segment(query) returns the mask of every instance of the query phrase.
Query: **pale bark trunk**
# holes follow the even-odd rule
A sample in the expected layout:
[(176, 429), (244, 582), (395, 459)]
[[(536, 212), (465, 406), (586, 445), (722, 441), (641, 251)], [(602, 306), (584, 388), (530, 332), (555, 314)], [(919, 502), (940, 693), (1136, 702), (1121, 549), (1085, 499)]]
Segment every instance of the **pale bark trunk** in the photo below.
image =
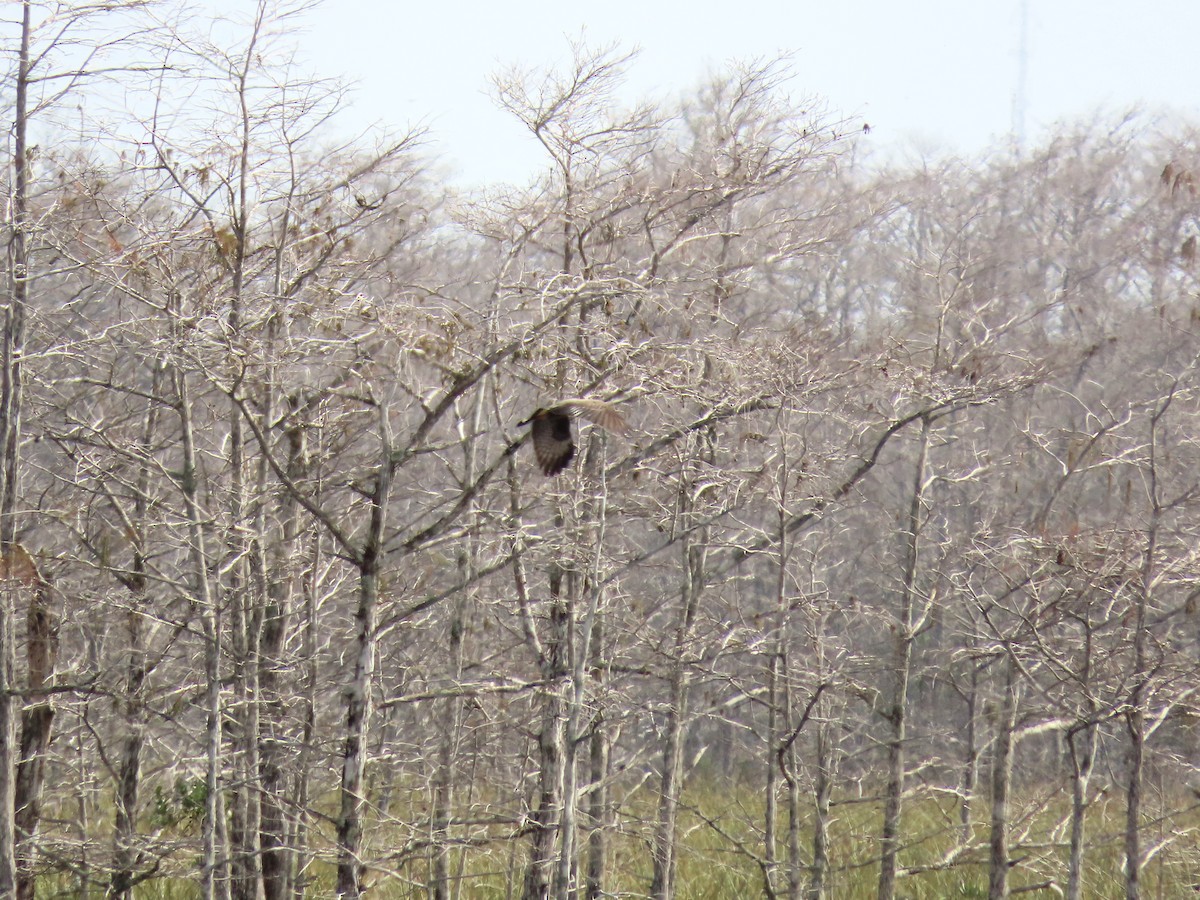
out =
[(972, 840), (972, 811), (978, 776), (979, 754), (977, 735), (977, 712), (979, 671), (978, 666), (972, 664), (970, 682), (967, 698), (967, 715), (964, 758), (962, 766), (962, 778), (960, 786), (961, 800), (959, 815), (960, 825), (959, 844), (963, 847), (969, 846)]
[(205, 515), (199, 503), (197, 479), (198, 475), (193, 426), (191, 416), (192, 403), (185, 374), (175, 371), (176, 399), (181, 428), (182, 468), (179, 484), (184, 500), (188, 524), (194, 596), (199, 610), (205, 646), (204, 655), (207, 718), (205, 731), (206, 785), (205, 812), (202, 833), (201, 891), (205, 900), (229, 897), (229, 884), (223, 859), (225, 843), (221, 740), (222, 720), (221, 694), (221, 617), (209, 576), (209, 565), (204, 528)]
[[(777, 843), (778, 798), (779, 786), (777, 749), (784, 729), (779, 722), (786, 722), (786, 710), (780, 709), (784, 699), (781, 671), (782, 665), (782, 638), (777, 636), (776, 645), (769, 659), (766, 673), (768, 713), (767, 740), (764, 747), (766, 771), (764, 789), (765, 795), (763, 845), (763, 895), (771, 900), (776, 897)], [(778, 620), (775, 627), (781, 628)]]
[[(832, 789), (832, 772), (833, 758), (830, 728), (822, 716), (817, 723), (815, 740), (816, 746), (816, 769), (813, 788), (814, 798), (812, 850), (813, 855), (807, 893), (808, 900), (823, 900), (827, 895), (827, 886), (829, 867), (829, 818)], [(817, 713), (820, 717), (820, 706)]]
[[(458, 746), (462, 730), (463, 700), (452, 692), (442, 704), (437, 765), (434, 778), (432, 821), (433, 861), (433, 900), (451, 900), (451, 884), (449, 831), (456, 787)], [(464, 663), (464, 640), (468, 622), (469, 588), (464, 590), (452, 600), (447, 636), (448, 656), (447, 678), (451, 690), (461, 683)], [(472, 438), (482, 430), (485, 392), (481, 389), (477, 394), (471, 414), (460, 418), (463, 455), (463, 484), (473, 484), (477, 475), (477, 442)], [(459, 579), (465, 585), (473, 582), (478, 566), (478, 547), (474, 528), (469, 528), (458, 554)], [(473, 523), (477, 515), (477, 503), (473, 499), (464, 511), (465, 520)]]
[[(537, 764), (538, 781), (529, 800), (530, 810), (526, 826), (530, 839), (521, 886), (521, 897), (534, 899), (547, 896), (549, 891), (549, 866), (553, 843), (554, 818), (557, 796), (555, 777), (559, 747), (555, 737), (558, 703), (556, 673), (562, 669), (563, 642), (560, 635), (562, 612), (561, 584), (562, 572), (552, 566), (548, 574), (549, 603), (548, 607), (549, 625), (545, 641), (540, 637), (534, 616), (525, 567), (521, 522), (522, 511), (520, 480), (514, 460), (510, 456), (508, 464), (510, 510), (509, 531), (513, 536), (513, 574), (522, 630), (527, 644), (538, 665), (542, 681), (540, 726), (537, 735)], [(517, 852), (515, 844), (510, 863), (509, 898), (514, 894)]]
[[(799, 900), (803, 891), (805, 867), (801, 849), (801, 837), (803, 822), (803, 803), (800, 785), (793, 779), (787, 785), (788, 830), (787, 835), (787, 900)], [(785, 756), (789, 770), (795, 771), (798, 766), (799, 757), (795, 744), (788, 750)], [(792, 716), (792, 691), (790, 686), (787, 690), (787, 702), (785, 706), (788, 722)]]
[[(768, 662), (766, 677), (768, 692), (768, 727), (765, 760), (764, 863), (763, 867), (764, 895), (772, 900), (777, 896), (778, 883), (777, 833), (779, 781), (780, 770), (785, 768), (787, 756), (781, 757), (779, 751), (791, 722), (790, 677), (788, 662), (788, 639), (790, 624), (787, 579), (789, 547), (786, 525), (787, 517), (784, 493), (789, 479), (785, 463), (779, 476), (781, 493), (778, 513), (778, 564), (776, 568), (776, 590), (774, 624), (775, 638)], [(794, 779), (786, 778), (789, 814), (788, 845), (791, 862), (793, 842), (797, 840), (798, 823), (796, 817), (797, 786)], [(790, 895), (793, 884), (798, 886), (799, 872), (789, 866), (787, 876)], [(786, 750), (794, 748), (793, 740)]]
[[(146, 675), (144, 637), (141, 619), (144, 597), (134, 595), (131, 600), (135, 607), (128, 612), (126, 637), (129, 643), (124, 692), (121, 702), (124, 728), (118, 766), (115, 800), (112, 874), (108, 896), (117, 900), (130, 900), (138, 858), (135, 845), (137, 832), (137, 815), (140, 781), (140, 773), (146, 716), (143, 694)], [(140, 567), (140, 556), (135, 561), (135, 575)]]
[[(261, 825), (258, 748), (260, 736), (260, 691), (258, 681), (258, 637), (255, 587), (244, 578), (235, 577), (230, 584), (234, 621), (231, 628), (234, 665), (233, 677), (237, 703), (230, 717), (233, 758), (237, 788), (231, 792), (231, 843), (233, 849), (231, 887), (232, 900), (261, 900), (263, 892), (259, 838)], [(249, 547), (241, 547), (241, 551), (249, 552)]]
[[(286, 734), (284, 700), (280, 692), (280, 676), (285, 664), (284, 657), (297, 587), (302, 522), (299, 504), (288, 491), (281, 501), (278, 540), (272, 544), (270, 555), (260, 551), (255, 556), (260, 593), (266, 602), (258, 623), (257, 683), (260, 706), (257, 737), (259, 787), (261, 874), (264, 900), (283, 900), (291, 891), (291, 875), (288, 820), (285, 811), (286, 780), (284, 770)], [(295, 418), (285, 434), (288, 450), (286, 471), (293, 483), (301, 482), (307, 477), (310, 463), (307, 442), (307, 410), (294, 407), (289, 411)], [(259, 504), (257, 533), (265, 535), (268, 531), (265, 505)], [(261, 494), (265, 497), (268, 471), (264, 463), (260, 473)], [(263, 406), (271, 406), (269, 392)]]
[[(1085, 717), (1066, 732), (1066, 740), (1071, 769), (1070, 776), (1072, 800), (1066, 900), (1083, 900), (1083, 868), (1086, 834), (1086, 813), (1090, 804), (1089, 787), (1098, 748), (1097, 704), (1089, 695), (1085, 708)], [(1079, 683), (1090, 687), (1093, 652), (1091, 610), (1082, 621), (1084, 629), (1084, 638)]]
[(568, 650), (570, 679), (566, 696), (563, 783), (563, 806), (558, 870), (555, 881), (556, 897), (574, 897), (578, 895), (580, 847), (579, 771), (581, 764), (579, 757), (586, 733), (590, 672), (600, 665), (598, 657), (603, 592), (601, 568), (603, 563), (607, 513), (607, 489), (603, 475), (602, 439), (593, 433), (591, 451), (588, 455), (588, 474), (599, 481), (596, 493), (584, 503), (582, 514), (577, 523), (582, 547), (590, 534), (593, 544), (587, 575), (580, 590), (581, 578), (573, 575), (569, 580), (572, 617)]
[(282, 699), (279, 695), (277, 668), (280, 664), (286, 627), (285, 600), (281, 598), (269, 605), (263, 624), (259, 687), (263, 712), (260, 717), (257, 741), (259, 784), (261, 876), (264, 900), (281, 900), (288, 895), (288, 838), (284, 804), (285, 781), (283, 770), (283, 749), (287, 739), (284, 733)]
[(355, 617), (355, 665), (348, 693), (340, 797), (340, 808), (337, 820), (337, 896), (346, 900), (357, 900), (362, 895), (364, 868), (361, 857), (365, 808), (365, 770), (372, 706), (372, 692), (376, 661), (376, 623), (379, 594), (379, 578), (392, 478), (392, 451), (385, 411), (381, 411), (382, 452), (371, 498), (371, 516), (363, 547), (356, 562), (359, 570), (359, 597)]
[(45, 763), (55, 712), (49, 696), (43, 692), (51, 686), (57, 654), (57, 625), (52, 607), (52, 589), (36, 570), (24, 549), (15, 544), (7, 557), (11, 577), (16, 555), (25, 557), (31, 581), (21, 593), (28, 596), (27, 630), (27, 686), (30, 698), (22, 712), (20, 750), (15, 790), (15, 822), (18, 839), (18, 900), (33, 900), (35, 885), (34, 861), (35, 855), (34, 843), (41, 817), (41, 800), (45, 777)]
[[(148, 571), (143, 548), (144, 537), (142, 531), (149, 507), (150, 469), (148, 462), (143, 462), (140, 468), (131, 529), (136, 535), (130, 574), (122, 579), (130, 594), (130, 608), (126, 617), (126, 637), (128, 644), (124, 690), (119, 702), (124, 724), (118, 765), (115, 797), (112, 872), (107, 896), (116, 900), (130, 900), (139, 859), (136, 847), (142, 754), (148, 717), (145, 700), (146, 681), (149, 673), (144, 625)], [(157, 427), (160, 406), (155, 399), (148, 406), (139, 452), (144, 460), (149, 460)], [(156, 363), (153, 370), (152, 395), (159, 396), (164, 368)]]
[(366, 801), (364, 794), (366, 755), (371, 709), (371, 694), (375, 663), (375, 622), (378, 599), (378, 561), (364, 558), (359, 581), (359, 599), (355, 617), (355, 669), (348, 693), (340, 795), (340, 811), (337, 822), (337, 896), (346, 900), (357, 900), (361, 895), (364, 870), (361, 858), (364, 816)]
[(576, 633), (579, 577), (575, 571), (568, 574), (567, 662), (568, 678), (564, 679), (562, 694), (562, 712), (560, 764), (560, 813), (552, 888), (552, 896), (564, 899), (574, 897), (578, 870), (577, 830), (578, 826), (578, 712), (584, 685), (576, 679), (576, 672), (582, 670), (579, 660), (580, 653)]
[(269, 579), (267, 593), (268, 605), (262, 618), (258, 665), (258, 691), (262, 711), (258, 718), (257, 736), (259, 787), (261, 874), (264, 900), (282, 900), (289, 892), (288, 838), (284, 796), (286, 787), (283, 768), (284, 750), (288, 737), (285, 733), (283, 701), (279, 689), (279, 674), (283, 664), (284, 642), (287, 636), (294, 570), (290, 555), (298, 549), (294, 533), (284, 537), (284, 552), (275, 561), (276, 570), (286, 573), (272, 578), (265, 570), (260, 577)]
[(927, 418), (922, 418), (916, 465), (907, 523), (907, 542), (904, 575), (896, 621), (892, 662), (892, 690), (886, 707), (885, 718), (891, 730), (887, 744), (885, 804), (881, 834), (881, 862), (877, 894), (878, 900), (893, 900), (895, 894), (905, 779), (908, 697), (915, 623), (916, 583), (920, 557), (920, 535), (923, 518), (925, 476), (930, 435), (930, 424)]
[[(585, 897), (589, 900), (597, 900), (608, 895), (606, 885), (608, 876), (609, 830), (611, 826), (607, 783), (610, 773), (610, 749), (603, 709), (596, 713), (589, 742), (589, 790), (586, 811), (589, 828), (587, 844), (587, 862), (585, 878)], [(602, 635), (598, 622), (596, 636), (598, 663), (596, 669), (597, 689), (602, 691), (607, 672), (603, 659)]]
[[(449, 696), (441, 704), (438, 762), (434, 776), (432, 822), (433, 882), (431, 894), (434, 900), (451, 900), (451, 884), (449, 830), (455, 787), (457, 743), (461, 726), (462, 704), (461, 697)], [(461, 681), (463, 660), (464, 598), (460, 595), (453, 602), (448, 638), (449, 678), (452, 685)]]
[[(13, 184), (8, 264), (10, 281), (4, 317), (3, 345), (0, 349), (0, 536), (0, 554), (8, 554), (14, 543), (16, 478), (21, 425), (22, 373), (21, 362), (28, 277), (27, 228), (27, 101), (30, 66), (31, 4), (26, 0), (23, 5), (13, 126)], [(17, 793), (18, 747), (17, 743), (18, 687), (15, 681), (16, 625), (16, 591), (5, 590), (0, 601), (0, 896), (14, 896), (18, 888), (20, 841), (16, 820), (21, 799)]]
[[(564, 572), (553, 566), (549, 578), (549, 624), (542, 658), (543, 706), (537, 746), (539, 779), (536, 804), (531, 814), (531, 837), (530, 852), (523, 893), (524, 900), (540, 900), (549, 896), (555, 872), (554, 853), (561, 821), (564, 749), (563, 683), (566, 672), (566, 654), (570, 616), (567, 598), (563, 589)], [(561, 530), (561, 516), (557, 522)]]
[(681, 790), (684, 722), (687, 716), (689, 677), (681, 660), (674, 664), (670, 686), (670, 695), (664, 739), (664, 747), (653, 848), (653, 872), (650, 893), (653, 900), (670, 900), (674, 897), (675, 887), (678, 808)]
[(1083, 900), (1083, 862), (1086, 832), (1086, 812), (1090, 802), (1088, 795), (1089, 785), (1096, 753), (1096, 725), (1088, 721), (1077, 731), (1068, 732), (1067, 739), (1072, 768), (1071, 776), (1072, 800), (1070, 843), (1068, 870), (1067, 900)]
[[(680, 592), (681, 608), (675, 636), (672, 660), (656, 823), (652, 848), (653, 870), (650, 893), (653, 900), (669, 900), (675, 896), (677, 860), (677, 821), (682, 782), (685, 725), (688, 715), (690, 676), (686, 657), (702, 586), (702, 577), (705, 553), (704, 545), (695, 546), (690, 538), (682, 541), (682, 561), (683, 579)], [(703, 535), (696, 540), (703, 542)]]
[[(259, 839), (261, 834), (258, 748), (260, 732), (259, 648), (262, 600), (260, 588), (249, 575), (254, 552), (247, 501), (244, 429), (238, 398), (231, 398), (229, 411), (230, 529), (226, 537), (228, 582), (225, 590), (231, 612), (230, 635), (236, 705), (232, 713), (234, 760), (238, 787), (232, 794), (232, 894), (235, 900), (261, 900), (263, 889)], [(229, 333), (238, 335), (241, 325), (242, 258), (244, 247), (244, 223), (235, 220), (234, 229), (237, 241), (231, 289), (231, 306), (228, 318)], [(230, 366), (241, 365), (235, 359)]]
[[(1127, 756), (1126, 815), (1124, 841), (1125, 860), (1124, 871), (1124, 887), (1126, 900), (1137, 900), (1140, 896), (1140, 879), (1141, 859), (1140, 826), (1144, 753), (1144, 717), (1141, 710), (1135, 708), (1125, 718), (1130, 741)], [(1134, 697), (1135, 702), (1140, 702), (1140, 698)]]
[(1010, 828), (1009, 803), (1014, 747), (1014, 731), (1017, 703), (1016, 667), (1010, 656), (1005, 661), (1003, 692), (997, 708), (991, 770), (991, 826), (989, 842), (989, 900), (1007, 900), (1009, 893), (1008, 875), (1011, 863), (1009, 853), (1009, 834)]
[(321, 562), (321, 539), (319, 534), (314, 534), (302, 585), (304, 623), (301, 652), (305, 667), (301, 709), (302, 726), (295, 787), (295, 824), (292, 838), (293, 864), (289, 869), (289, 879), (293, 898), (300, 900), (306, 896), (311, 876), (312, 855), (309, 848), (310, 784), (316, 725), (316, 699), (320, 677), (317, 659), (317, 580)]
[(16, 725), (17, 708), (14, 659), (15, 649), (13, 592), (4, 590), (0, 592), (0, 897), (15, 895), (16, 889), (16, 847), (15, 800), (16, 763), (17, 758)]
[(1135, 615), (1133, 625), (1134, 672), (1125, 720), (1129, 738), (1127, 761), (1126, 814), (1124, 841), (1125, 857), (1124, 886), (1126, 900), (1140, 900), (1141, 847), (1140, 828), (1145, 742), (1145, 718), (1148, 699), (1148, 681), (1146, 643), (1146, 619), (1154, 583), (1154, 566), (1162, 508), (1157, 477), (1157, 428), (1171, 401), (1169, 395), (1155, 411), (1150, 424), (1149, 447), (1150, 464), (1148, 473), (1151, 508), (1142, 560), (1139, 589), (1135, 602)]

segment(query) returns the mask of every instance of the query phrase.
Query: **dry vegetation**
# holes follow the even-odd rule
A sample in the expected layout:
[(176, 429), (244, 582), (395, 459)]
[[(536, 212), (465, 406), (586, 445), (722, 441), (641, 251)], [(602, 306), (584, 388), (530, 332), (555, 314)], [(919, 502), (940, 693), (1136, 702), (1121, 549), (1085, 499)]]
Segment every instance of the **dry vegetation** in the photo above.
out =
[[(1195, 805), (1200, 509), (1200, 309), (1196, 266), (1198, 133), (1184, 122), (1158, 130), (1136, 120), (1081, 126), (1025, 151), (884, 170), (859, 163), (857, 124), (812, 114), (779, 65), (734, 66), (678, 103), (623, 109), (612, 100), (628, 61), (618, 49), (579, 47), (566, 71), (504, 74), (496, 99), (542, 143), (546, 166), (531, 184), (466, 195), (445, 191), (416, 134), (337, 142), (338, 87), (286, 68), (288, 12), (267, 4), (243, 24), (178, 17), (172, 4), (9, 4), (2, 99), (10, 122), (0, 365), (0, 895), (207, 897), (516, 897), (1004, 897), (1023, 888), (1080, 897), (1186, 896), (1200, 864)], [(563, 475), (542, 477), (518, 421), (565, 396), (615, 401), (632, 426), (627, 437), (577, 425), (578, 458)]]

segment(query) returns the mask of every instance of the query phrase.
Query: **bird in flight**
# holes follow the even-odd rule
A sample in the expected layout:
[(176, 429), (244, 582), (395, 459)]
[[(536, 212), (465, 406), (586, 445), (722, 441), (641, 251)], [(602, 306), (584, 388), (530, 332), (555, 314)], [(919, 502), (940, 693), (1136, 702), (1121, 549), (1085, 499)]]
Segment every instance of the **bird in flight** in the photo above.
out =
[(580, 416), (610, 431), (623, 434), (629, 430), (624, 418), (611, 403), (593, 399), (569, 399), (548, 407), (538, 409), (518, 426), (530, 425), (535, 456), (542, 471), (546, 476), (553, 476), (564, 470), (576, 455), (571, 418)]

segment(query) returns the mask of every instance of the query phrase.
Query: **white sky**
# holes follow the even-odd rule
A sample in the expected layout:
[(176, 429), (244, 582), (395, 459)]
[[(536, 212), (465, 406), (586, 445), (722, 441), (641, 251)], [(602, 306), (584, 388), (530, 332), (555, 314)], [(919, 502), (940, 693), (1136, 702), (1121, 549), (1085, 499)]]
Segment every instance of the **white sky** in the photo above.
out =
[[(357, 83), (352, 116), (356, 124), (381, 123), (401, 128), (424, 123), (463, 185), (525, 180), (542, 162), (531, 139), (489, 100), (487, 75), (510, 65), (540, 66), (567, 58), (567, 38), (583, 35), (592, 46), (614, 41), (642, 51), (630, 70), (631, 97), (678, 97), (727, 60), (792, 55), (795, 95), (823, 96), (833, 112), (864, 118), (871, 126), (870, 145), (878, 152), (979, 152), (1013, 132), (1021, 29), (1021, 0), (723, 0), (598, 0), (589, 4), (562, 0), (329, 0), (304, 18), (310, 26), (296, 36), (302, 56), (317, 74), (343, 76)], [(1200, 121), (1200, 0), (1029, 0), (1025, 132), (1032, 141), (1057, 120), (1089, 117), (1098, 110), (1116, 113), (1132, 105)]]

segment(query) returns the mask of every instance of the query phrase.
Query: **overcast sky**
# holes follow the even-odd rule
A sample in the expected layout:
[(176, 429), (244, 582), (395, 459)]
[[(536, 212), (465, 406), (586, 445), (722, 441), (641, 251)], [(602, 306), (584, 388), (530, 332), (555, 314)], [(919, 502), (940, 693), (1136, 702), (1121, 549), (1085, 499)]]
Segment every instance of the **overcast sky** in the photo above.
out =
[[(1022, 0), (754, 0), (666, 2), (659, 0), (602, 0), (592, 4), (539, 0), (329, 0), (305, 16), (308, 28), (296, 35), (303, 57), (318, 74), (344, 76), (357, 83), (352, 118), (361, 124), (379, 122), (400, 127), (424, 123), (464, 185), (525, 179), (541, 161), (531, 139), (487, 97), (488, 74), (510, 65), (541, 66), (567, 58), (567, 38), (582, 35), (594, 45), (615, 41), (642, 51), (631, 69), (630, 97), (676, 97), (727, 61), (789, 54), (793, 60), (795, 94), (823, 96), (835, 112), (865, 119), (871, 126), (870, 143), (878, 153), (943, 151), (974, 154), (1007, 137), (1021, 120), (1013, 114), (1021, 72)], [(1140, 104), (1149, 111), (1200, 119), (1200, 0), (1028, 0), (1024, 121), (1027, 138), (1035, 140), (1058, 119), (1075, 119)]]

